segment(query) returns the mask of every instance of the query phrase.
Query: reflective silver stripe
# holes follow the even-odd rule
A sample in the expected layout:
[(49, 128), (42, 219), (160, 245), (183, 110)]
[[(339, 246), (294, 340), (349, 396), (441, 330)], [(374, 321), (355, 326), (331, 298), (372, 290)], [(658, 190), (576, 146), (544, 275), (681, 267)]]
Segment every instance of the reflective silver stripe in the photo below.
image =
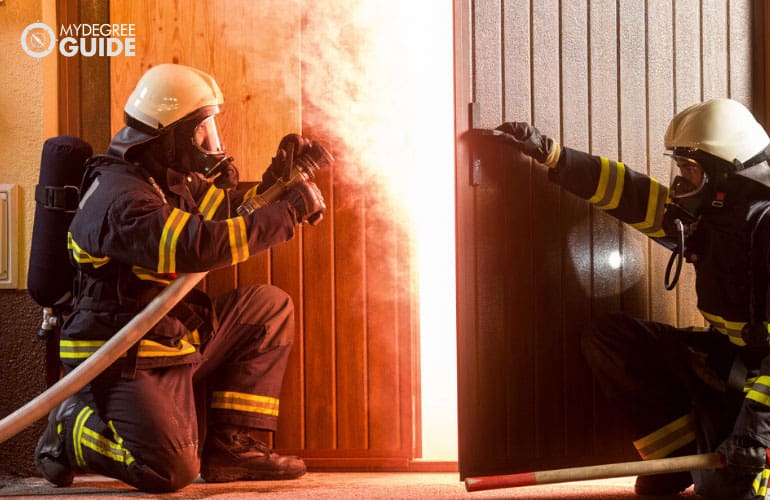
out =
[(234, 218), (226, 219), (229, 235), (229, 241), (232, 259), (231, 261), (233, 265), (237, 264), (246, 260), (249, 258), (248, 238), (247, 237), (245, 222), (243, 217), (236, 217)]
[(695, 440), (695, 425), (693, 415), (687, 414), (659, 429), (638, 440), (634, 441), (634, 445), (641, 457), (645, 460), (665, 457), (669, 455), (674, 451)]
[(594, 204), (599, 208), (605, 210), (612, 210), (617, 208), (621, 198), (624, 185), (625, 175), (625, 165), (621, 162), (617, 162), (609, 160), (604, 157), (600, 157), (601, 171), (596, 193), (588, 201)]
[(258, 413), (273, 416), (279, 415), (279, 399), (268, 396), (264, 396), (230, 391), (215, 391), (212, 395), (211, 408), (226, 409), (251, 413)]
[(746, 344), (742, 337), (742, 333), (743, 327), (748, 323), (740, 321), (729, 321), (720, 316), (699, 309), (701, 314), (711, 326), (713, 328), (723, 334), (728, 336), (731, 343), (740, 346), (745, 346)]
[(109, 262), (110, 258), (105, 256), (103, 257), (96, 257), (83, 250), (76, 242), (71, 232), (68, 232), (68, 248), (71, 252), (74, 260), (80, 264), (91, 264), (95, 269)]
[[(139, 348), (137, 354), (140, 357), (171, 357), (188, 355), (194, 353), (196, 349), (188, 340), (184, 339), (180, 340), (178, 345), (174, 347), (167, 346), (148, 339), (142, 339), (139, 344)], [(60, 340), (60, 359), (85, 359), (89, 357), (93, 354), (106, 343), (106, 341), (96, 340)], [(121, 357), (126, 357), (124, 353)]]
[(766, 406), (770, 406), (770, 376), (759, 376), (754, 382), (746, 395), (746, 398), (757, 402)]
[(164, 226), (159, 244), (158, 273), (172, 273), (176, 272), (176, 249), (179, 236), (181, 232), (191, 217), (190, 213), (174, 208), (171, 212)]
[(650, 178), (649, 193), (646, 212), (644, 220), (630, 225), (645, 234), (651, 237), (662, 237), (666, 234), (662, 229), (663, 217), (665, 210), (665, 205), (668, 195), (668, 188), (662, 185), (654, 179)]
[(200, 212), (204, 219), (205, 220), (212, 220), (215, 214), (225, 197), (225, 191), (216, 187), (212, 184), (205, 195), (199, 206)]

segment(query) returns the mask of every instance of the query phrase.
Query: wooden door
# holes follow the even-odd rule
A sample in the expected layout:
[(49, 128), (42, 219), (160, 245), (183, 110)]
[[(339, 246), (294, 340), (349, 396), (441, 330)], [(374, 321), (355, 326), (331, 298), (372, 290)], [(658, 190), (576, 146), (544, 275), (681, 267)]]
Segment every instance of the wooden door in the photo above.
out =
[[(317, 180), (329, 207), (321, 226), (301, 229), (293, 240), (236, 267), (210, 273), (204, 287), (214, 295), (238, 285), (269, 282), (291, 294), (296, 308), (297, 334), (281, 397), (279, 424), (275, 445), (281, 452), (300, 454), (312, 469), (405, 469), (414, 455), (413, 435), (419, 434), (412, 401), (419, 394), (412, 354), (416, 335), (408, 236), (380, 207), (360, 202), (362, 186), (349, 183), (341, 173), (352, 166), (345, 162), (345, 148), (328, 129), (306, 130), (303, 69), (302, 3), (295, 0), (264, 0), (257, 2), (226, 0), (157, 2), (146, 0), (130, 2), (110, 1), (111, 22), (136, 24), (136, 56), (111, 59), (112, 132), (121, 127), (122, 105), (141, 74), (153, 64), (172, 62), (194, 66), (215, 76), (226, 97), (220, 123), (229, 153), (235, 157), (242, 181), (257, 182), (284, 133), (305, 133), (323, 141), (338, 159), (333, 168), (322, 172)], [(324, 9), (311, 9), (314, 16), (324, 16)]]
[[(669, 166), (663, 154), (662, 138), (670, 117), (688, 105), (711, 97), (732, 97), (753, 108), (756, 100), (752, 77), (753, 5), (750, 0), (721, 1), (677, 0), (578, 0), (565, 2), (556, 0), (459, 0), (455, 2), (456, 29), (457, 191), (460, 467), (462, 476), (531, 470), (633, 458), (635, 454), (618, 415), (598, 391), (580, 354), (579, 334), (593, 318), (614, 311), (679, 325), (703, 324), (696, 309), (691, 268), (686, 271), (676, 291), (665, 292), (662, 279), (669, 252), (547, 181), (545, 169), (514, 159), (508, 150), (492, 149), (472, 154), (461, 134), (471, 126), (494, 127), (505, 121), (528, 121), (567, 146), (624, 161), (628, 166), (667, 182)], [(468, 105), (475, 102), (475, 119)]]

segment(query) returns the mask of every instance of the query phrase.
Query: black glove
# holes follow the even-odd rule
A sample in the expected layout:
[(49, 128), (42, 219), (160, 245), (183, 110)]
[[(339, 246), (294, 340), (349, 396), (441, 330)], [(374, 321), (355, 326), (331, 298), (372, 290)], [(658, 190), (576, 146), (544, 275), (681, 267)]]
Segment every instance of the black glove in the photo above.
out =
[(237, 169), (230, 160), (221, 170), (219, 174), (215, 178), (213, 182), (215, 186), (221, 189), (231, 189), (237, 186), (239, 179), (239, 174)]
[(555, 167), (559, 159), (561, 149), (558, 142), (540, 133), (537, 128), (525, 122), (505, 122), (494, 130), (482, 129), (476, 129), (472, 132), (479, 136), (491, 138), (508, 144), (524, 154), (549, 167)]
[(305, 150), (311, 145), (312, 142), (297, 134), (289, 134), (284, 136), (279, 144), (276, 154), (270, 165), (265, 171), (262, 176), (262, 181), (257, 189), (257, 193), (261, 194), (269, 188), (279, 179), (288, 180), (294, 160), (304, 154)]
[(744, 436), (730, 436), (716, 449), (724, 458), (726, 468), (740, 474), (756, 474), (760, 472), (765, 468), (767, 461), (767, 451), (765, 447), (751, 438)]
[(311, 225), (315, 226), (323, 219), (323, 213), (326, 209), (325, 201), (320, 191), (314, 182), (310, 181), (306, 181), (296, 184), (282, 197), (289, 202), (294, 209), (298, 223), (308, 222)]

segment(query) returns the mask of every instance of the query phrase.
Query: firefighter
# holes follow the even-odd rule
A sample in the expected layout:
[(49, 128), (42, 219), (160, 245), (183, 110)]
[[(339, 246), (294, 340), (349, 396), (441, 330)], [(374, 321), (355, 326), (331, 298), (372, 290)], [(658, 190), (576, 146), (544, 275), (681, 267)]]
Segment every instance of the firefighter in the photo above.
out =
[[(199, 473), (208, 482), (298, 478), (307, 470), (299, 457), (277, 455), (254, 435), (257, 430), (276, 430), (282, 381), (292, 343), (294, 324), (292, 300), (285, 292), (271, 285), (245, 286), (214, 298), (194, 289), (133, 348), (80, 392), (53, 410), (35, 451), (36, 467), (47, 480), (61, 487), (71, 484), (78, 469), (116, 478), (147, 492), (170, 492), (188, 485)], [(143, 75), (124, 107), (125, 126), (114, 136), (106, 154), (93, 156), (87, 163), (79, 206), (68, 232), (68, 246), (79, 273), (72, 310), (61, 329), (60, 358), (68, 372), (82, 362), (132, 318), (179, 273), (201, 272), (239, 263), (260, 252), (292, 238), (298, 224), (325, 211), (324, 199), (312, 181), (294, 186), (279, 201), (244, 216), (233, 216), (245, 194), (234, 189), (239, 173), (225, 151), (216, 122), (224, 98), (214, 78), (194, 68), (173, 64), (154, 66)], [(286, 149), (280, 149), (255, 192), (263, 193), (285, 172)], [(281, 143), (299, 147), (293, 153), (300, 156), (309, 141), (292, 134)]]
[(770, 172), (767, 161), (768, 135), (744, 106), (732, 99), (715, 99), (690, 106), (672, 118), (663, 140), (672, 164), (672, 178), (669, 187), (616, 161), (564, 147), (525, 122), (506, 122), (494, 130), (476, 130), (475, 135), (498, 144), (506, 144), (548, 168), (548, 179), (672, 250), (666, 278), (670, 290), (683, 258), (694, 265), (698, 306), (708, 327), (681, 328), (616, 313), (594, 322), (582, 338), (583, 353), (605, 395), (628, 416), (636, 448), (643, 459), (718, 451), (724, 455), (726, 468), (719, 470), (638, 476), (634, 490), (641, 495), (669, 495), (681, 492), (694, 483), (696, 492), (712, 499), (764, 498), (770, 470), (766, 465), (766, 448), (770, 447), (770, 360), (768, 344), (768, 291), (770, 266)]

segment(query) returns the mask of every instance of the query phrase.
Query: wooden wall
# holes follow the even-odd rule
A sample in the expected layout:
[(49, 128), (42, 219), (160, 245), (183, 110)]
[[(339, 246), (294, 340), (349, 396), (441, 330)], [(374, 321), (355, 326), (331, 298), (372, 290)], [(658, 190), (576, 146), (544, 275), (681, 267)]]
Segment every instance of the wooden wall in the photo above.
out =
[[(579, 334), (594, 317), (613, 311), (680, 325), (703, 324), (695, 306), (692, 270), (687, 268), (676, 291), (666, 292), (662, 280), (669, 252), (547, 181), (545, 169), (514, 158), (509, 151), (489, 151), (477, 172), (480, 184), (471, 184), (469, 170), (474, 159), (465, 141), (458, 139), (457, 162), (458, 294), (460, 425), (460, 468), (463, 475), (519, 471), (635, 457), (619, 417), (598, 392), (580, 353)], [(457, 138), (470, 126), (494, 127), (505, 121), (528, 121), (567, 146), (624, 161), (627, 165), (668, 183), (669, 161), (662, 155), (664, 130), (675, 112), (706, 98), (729, 96), (756, 109), (752, 42), (759, 35), (752, 28), (752, 2), (748, 0), (455, 0)], [(611, 255), (623, 256), (621, 266), (611, 265)], [(472, 119), (467, 106), (476, 102), (476, 119)]]
[[(303, 455), (312, 469), (406, 468), (415, 453), (413, 435), (420, 432), (414, 419), (413, 394), (419, 399), (412, 350), (415, 339), (408, 238), (386, 215), (363, 203), (336, 204), (334, 200), (357, 199), (361, 188), (347, 184), (341, 174), (346, 168), (344, 147), (321, 130), (304, 130), (302, 18), (300, 1), (262, 0), (256, 4), (240, 0), (155, 2), (148, 0), (130, 2), (110, 1), (111, 22), (136, 24), (137, 56), (111, 59), (112, 132), (122, 125), (122, 105), (141, 74), (152, 65), (168, 61), (194, 66), (212, 74), (222, 88), (226, 102), (219, 122), (229, 154), (234, 156), (243, 181), (258, 181), (284, 133), (304, 132), (324, 141), (338, 159), (333, 169), (324, 171), (317, 180), (329, 207), (321, 226), (302, 229), (292, 241), (236, 267), (215, 272), (206, 277), (205, 289), (214, 295), (235, 286), (263, 282), (275, 284), (292, 295), (297, 313), (297, 334), (281, 398), (279, 428), (275, 443), (278, 450)], [(325, 15), (323, 9), (312, 9), (315, 16)]]

